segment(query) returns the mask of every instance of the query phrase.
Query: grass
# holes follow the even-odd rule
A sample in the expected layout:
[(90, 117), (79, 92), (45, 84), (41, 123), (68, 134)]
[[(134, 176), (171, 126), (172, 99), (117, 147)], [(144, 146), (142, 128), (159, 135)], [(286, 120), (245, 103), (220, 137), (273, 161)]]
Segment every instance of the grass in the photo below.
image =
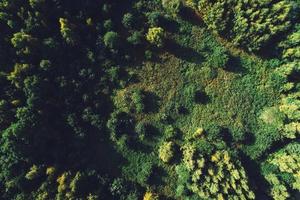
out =
[[(153, 150), (154, 154), (158, 153), (159, 144), (163, 137), (163, 131), (167, 124), (161, 120), (165, 114), (171, 119), (168, 123), (179, 129), (183, 137), (187, 134), (194, 133), (200, 126), (207, 130), (215, 125), (222, 128), (231, 139), (233, 147), (239, 148), (249, 157), (256, 159), (264, 153), (273, 141), (271, 136), (266, 146), (261, 146), (261, 141), (268, 141), (269, 133), (272, 134), (272, 129), (266, 131), (264, 124), (260, 121), (259, 117), (264, 108), (274, 106), (279, 100), (279, 91), (269, 84), (274, 67), (270, 67), (269, 61), (264, 61), (259, 58), (232, 47), (224, 41), (217, 38), (207, 30), (204, 26), (192, 24), (179, 18), (176, 23), (178, 30), (170, 34), (164, 48), (155, 60), (145, 62), (128, 70), (137, 75), (138, 81), (116, 91), (114, 99), (117, 107), (121, 110), (128, 112), (126, 100), (126, 94), (135, 89), (141, 89), (146, 95), (145, 109), (149, 112), (133, 114), (137, 121), (148, 123), (155, 127), (158, 133), (142, 142)], [(167, 191), (164, 193), (170, 195), (174, 192), (175, 176), (174, 165), (167, 165), (160, 162), (157, 155), (156, 163), (165, 170), (166, 174), (162, 175), (162, 181), (158, 184), (159, 191)], [(226, 48), (229, 59), (226, 65), (222, 67), (216, 66), (211, 61), (216, 49)], [(180, 143), (181, 139), (174, 142)]]

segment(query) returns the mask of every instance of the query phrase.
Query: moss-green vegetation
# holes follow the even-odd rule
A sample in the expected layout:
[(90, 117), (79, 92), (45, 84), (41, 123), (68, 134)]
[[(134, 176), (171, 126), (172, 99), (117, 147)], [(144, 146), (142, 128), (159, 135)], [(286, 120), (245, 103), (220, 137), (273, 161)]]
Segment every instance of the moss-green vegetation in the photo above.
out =
[(126, 0), (122, 1), (40, 0), (1, 0), (0, 5), (0, 194), (0, 199), (77, 200), (85, 199), (94, 200), (143, 200), (266, 199), (284, 200), (298, 198), (300, 187), (300, 152), (299, 147), (300, 125), (300, 97), (299, 60), (300, 33), (299, 0), (258, 1), (206, 0)]

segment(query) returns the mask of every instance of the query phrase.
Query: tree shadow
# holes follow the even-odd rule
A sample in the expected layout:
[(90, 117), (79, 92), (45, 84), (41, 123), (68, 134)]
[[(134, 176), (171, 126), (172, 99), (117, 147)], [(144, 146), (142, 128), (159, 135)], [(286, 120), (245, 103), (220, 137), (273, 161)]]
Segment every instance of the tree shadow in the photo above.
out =
[(172, 19), (168, 18), (162, 17), (160, 21), (161, 24), (167, 32), (173, 33), (177, 33), (179, 32), (180, 24), (176, 21)]
[(222, 128), (220, 132), (220, 134), (225, 143), (229, 146), (233, 143), (233, 138), (232, 134), (228, 128)]
[(153, 186), (157, 186), (165, 184), (164, 183), (163, 177), (167, 176), (167, 174), (163, 168), (161, 167), (155, 166), (153, 169), (153, 170), (149, 178), (148, 183)]
[(166, 40), (165, 45), (165, 50), (177, 57), (188, 62), (199, 64), (201, 64), (205, 59), (201, 54), (194, 50), (194, 49), (182, 46), (170, 40)]
[(169, 161), (173, 164), (177, 164), (181, 162), (182, 157), (182, 153), (180, 149), (180, 146), (176, 144), (174, 146), (174, 155), (171, 161)]
[(189, 22), (194, 25), (199, 26), (201, 26), (205, 25), (205, 24), (203, 20), (192, 8), (188, 7), (183, 7), (180, 12), (180, 15), (182, 19)]
[(299, 83), (300, 81), (300, 71), (293, 71), (288, 77), (288, 81), (290, 82)]
[(133, 138), (135, 139), (131, 139), (128, 144), (130, 148), (136, 151), (146, 153), (151, 153), (153, 149), (152, 148), (151, 146), (143, 143), (137, 138)]
[(255, 137), (253, 133), (247, 132), (245, 134), (245, 138), (243, 142), (241, 142), (245, 145), (253, 145), (255, 142)]
[(116, 127), (116, 130), (117, 136), (120, 136), (126, 133), (134, 131), (134, 129), (135, 119), (131, 116), (128, 114), (124, 112), (120, 112), (117, 117), (118, 123)]
[(144, 100), (145, 108), (145, 113), (157, 113), (159, 110), (159, 104), (160, 98), (156, 94), (152, 92), (145, 91), (143, 92), (145, 96)]
[(242, 62), (241, 64), (241, 59), (238, 57), (233, 56), (229, 56), (229, 59), (225, 66), (225, 70), (229, 71), (230, 72), (238, 73), (239, 74), (243, 74), (247, 73), (247, 69), (243, 67)]
[(158, 128), (150, 124), (147, 124), (146, 127), (146, 139), (155, 137), (156, 136), (160, 135), (160, 132)]
[(178, 107), (176, 107), (176, 113), (180, 115), (188, 115), (190, 112), (186, 106), (182, 105), (178, 105)]
[[(272, 199), (268, 196), (267, 192), (269, 187), (269, 184), (261, 174), (260, 171), (261, 171), (260, 168), (259, 164), (253, 160), (243, 152), (239, 152), (240, 160), (245, 170), (248, 177), (251, 177), (251, 179), (248, 179), (250, 184), (251, 185), (252, 185), (257, 199), (263, 199), (268, 200)], [(258, 185), (254, 183), (259, 183)]]
[(200, 91), (196, 91), (195, 94), (195, 102), (199, 104), (208, 104), (210, 101), (210, 99), (208, 95), (204, 92), (199, 90)]

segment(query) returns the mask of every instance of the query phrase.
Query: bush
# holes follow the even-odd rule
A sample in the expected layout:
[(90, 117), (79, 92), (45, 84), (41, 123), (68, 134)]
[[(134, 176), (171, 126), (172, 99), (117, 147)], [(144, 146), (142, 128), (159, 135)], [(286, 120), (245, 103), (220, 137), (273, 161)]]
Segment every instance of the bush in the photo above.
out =
[(127, 166), (123, 166), (122, 171), (124, 176), (130, 180), (134, 181), (144, 186), (148, 184), (147, 183), (153, 171), (153, 157), (152, 157), (148, 154), (138, 153), (134, 152), (127, 158), (128, 160), (129, 161)]
[(115, 32), (111, 31), (107, 32), (104, 36), (104, 42), (105, 46), (111, 49), (114, 49), (118, 47), (119, 45), (119, 34)]
[(132, 94), (131, 98), (133, 103), (135, 107), (135, 111), (138, 113), (142, 113), (143, 112), (145, 108), (144, 107), (144, 98), (145, 98), (141, 90), (135, 90)]
[(165, 32), (163, 28), (159, 27), (155, 27), (153, 28), (149, 28), (148, 32), (146, 36), (147, 41), (148, 41), (152, 44), (156, 45), (158, 47), (162, 47), (164, 44)]
[(224, 68), (225, 68), (229, 60), (229, 56), (227, 51), (225, 47), (219, 46), (218, 46), (213, 49), (213, 53), (211, 55), (210, 54), (207, 62), (209, 66), (209, 67)]
[(138, 137), (142, 142), (145, 138), (146, 134), (146, 126), (144, 122), (139, 122), (135, 127), (135, 131), (138, 135)]

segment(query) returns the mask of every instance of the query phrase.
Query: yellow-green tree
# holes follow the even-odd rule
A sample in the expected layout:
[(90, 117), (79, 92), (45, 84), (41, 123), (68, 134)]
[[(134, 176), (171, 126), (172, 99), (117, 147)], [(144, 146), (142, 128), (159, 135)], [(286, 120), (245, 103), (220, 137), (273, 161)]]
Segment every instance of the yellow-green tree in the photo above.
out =
[(65, 18), (59, 18), (60, 27), (60, 31), (63, 38), (66, 42), (67, 44), (74, 45), (77, 41), (78, 40), (77, 36), (74, 31), (75, 25), (69, 22), (69, 20)]
[(163, 162), (167, 163), (173, 158), (174, 154), (174, 143), (170, 141), (171, 142), (165, 142), (160, 146), (159, 151), (159, 157)]
[[(267, 160), (262, 165), (262, 172), (266, 179), (271, 185), (270, 194), (275, 200), (285, 200), (292, 196), (292, 191), (300, 191), (300, 145), (297, 143), (292, 143), (275, 153), (271, 154)], [(283, 177), (289, 177), (288, 179)]]
[(247, 176), (245, 171), (238, 160), (232, 158), (230, 154), (227, 150), (217, 150), (210, 154), (206, 154), (206, 152), (201, 152), (196, 148), (199, 146), (192, 142), (188, 142), (182, 147), (183, 155), (182, 163), (175, 168), (178, 176), (178, 180), (177, 195), (180, 197), (185, 198), (187, 194), (191, 192), (200, 199), (216, 199), (220, 200), (231, 199), (255, 199), (255, 196), (249, 185)]
[(156, 45), (158, 47), (162, 47), (164, 44), (165, 32), (163, 28), (159, 27), (152, 27), (154, 28), (149, 28), (148, 33), (147, 31), (146, 37), (147, 41), (148, 41), (152, 44)]

